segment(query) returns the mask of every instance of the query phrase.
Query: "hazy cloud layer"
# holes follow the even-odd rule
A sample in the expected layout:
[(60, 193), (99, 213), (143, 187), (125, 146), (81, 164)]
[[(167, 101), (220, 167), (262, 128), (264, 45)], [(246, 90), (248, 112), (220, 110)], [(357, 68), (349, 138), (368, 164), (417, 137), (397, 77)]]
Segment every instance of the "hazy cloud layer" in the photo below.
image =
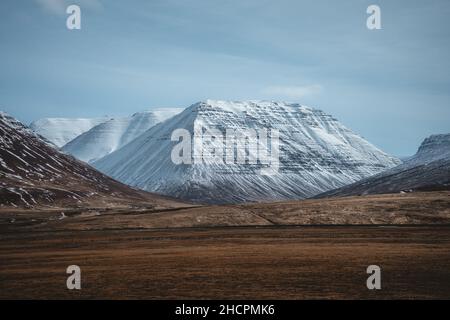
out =
[(318, 94), (322, 91), (322, 87), (319, 85), (309, 85), (307, 86), (270, 86), (264, 89), (263, 93), (267, 95), (271, 95), (276, 98), (280, 97), (281, 98), (300, 99), (309, 96)]
[(98, 9), (102, 8), (102, 3), (98, 0), (75, 0), (77, 1), (69, 0), (34, 0), (39, 6), (47, 12), (53, 14), (62, 15), (66, 13), (66, 8), (70, 5), (74, 4), (78, 5), (83, 8), (88, 9)]

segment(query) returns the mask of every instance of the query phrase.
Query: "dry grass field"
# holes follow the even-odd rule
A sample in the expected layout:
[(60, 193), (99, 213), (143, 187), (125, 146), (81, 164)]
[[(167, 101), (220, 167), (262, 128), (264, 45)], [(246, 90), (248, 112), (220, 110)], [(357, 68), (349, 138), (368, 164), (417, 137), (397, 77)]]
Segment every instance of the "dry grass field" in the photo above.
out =
[[(402, 299), (421, 298), (450, 298), (450, 227), (260, 227), (228, 228), (113, 231), (92, 231), (19, 234), (10, 234), (0, 240), (0, 298), (69, 299), (76, 298), (91, 299), (96, 298), (119, 299), (207, 299), (316, 299), (320, 298), (335, 299), (398, 298)], [(377, 263), (382, 269), (382, 291), (369, 291), (366, 287), (366, 267)], [(82, 272), (82, 290), (70, 292), (66, 287), (66, 267), (73, 264), (80, 265)]]
[[(450, 299), (450, 249), (449, 192), (437, 193), (376, 196), (237, 206), (191, 208), (162, 211), (134, 210), (107, 210), (93, 209), (84, 212), (65, 210), (64, 216), (57, 210), (10, 211), (5, 209), (0, 214), (0, 298), (67, 299), (81, 298), (86, 299), (185, 299), (350, 299), (429, 298)], [(382, 290), (371, 291), (366, 288), (366, 267), (373, 263), (382, 267)], [(82, 271), (82, 290), (69, 291), (66, 287), (66, 267), (74, 264), (80, 266)], [(354, 221), (354, 225), (342, 223)]]

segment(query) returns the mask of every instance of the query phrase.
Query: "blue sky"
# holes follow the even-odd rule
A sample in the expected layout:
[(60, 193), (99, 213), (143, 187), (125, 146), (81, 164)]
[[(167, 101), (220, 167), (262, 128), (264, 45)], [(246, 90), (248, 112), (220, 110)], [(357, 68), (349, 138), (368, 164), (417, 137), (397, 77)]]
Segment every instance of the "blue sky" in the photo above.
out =
[[(154, 107), (186, 107), (205, 98), (230, 100), (259, 99), (292, 101), (319, 108), (335, 116), (347, 126), (387, 152), (400, 156), (413, 154), (422, 140), (432, 133), (450, 133), (450, 0), (419, 1), (347, 0), (342, 1), (256, 0), (85, 0), (81, 1), (49, 0), (1, 0), (0, 6), (0, 109), (27, 123), (41, 117), (90, 117), (108, 115), (126, 115)], [(70, 31), (66, 27), (66, 6), (77, 3), (82, 9), (82, 29)], [(371, 3), (381, 6), (382, 31), (366, 29), (367, 8)]]

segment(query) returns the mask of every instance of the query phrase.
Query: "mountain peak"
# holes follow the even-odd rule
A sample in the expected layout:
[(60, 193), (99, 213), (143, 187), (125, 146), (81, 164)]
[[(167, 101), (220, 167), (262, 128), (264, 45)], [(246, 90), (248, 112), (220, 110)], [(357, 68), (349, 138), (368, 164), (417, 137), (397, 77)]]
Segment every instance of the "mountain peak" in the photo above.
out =
[(50, 142), (45, 139), (45, 138), (41, 137), (36, 133), (32, 130), (23, 124), (18, 120), (12, 116), (5, 112), (1, 111), (0, 112), (0, 120), (7, 126), (22, 133), (27, 133), (25, 134), (30, 135), (41, 138), (46, 144), (52, 147), (54, 147), (54, 145)]
[(446, 134), (434, 134), (424, 139), (424, 140), (419, 148), (419, 152), (422, 149), (439, 146), (439, 147), (446, 146), (450, 147), (450, 133)]
[(60, 148), (76, 137), (92, 128), (93, 127), (110, 119), (110, 117), (103, 117), (101, 118), (44, 118), (34, 121), (30, 124), (30, 128), (35, 132), (53, 143)]
[(257, 100), (245, 100), (241, 101), (233, 100), (223, 100), (205, 99), (207, 100), (200, 101), (192, 105), (185, 110), (186, 112), (191, 113), (195, 116), (201, 115), (206, 116), (210, 115), (211, 113), (230, 114), (240, 114), (249, 117), (257, 116), (263, 113), (283, 114), (291, 113), (294, 114), (301, 114), (306, 117), (313, 114), (322, 115), (337, 120), (320, 110), (296, 103), (292, 103), (281, 101)]
[[(377, 173), (398, 164), (399, 160), (389, 156), (344, 126), (331, 116), (320, 110), (306, 107), (296, 103), (265, 101), (240, 101), (206, 100), (194, 104), (178, 115), (155, 126), (130, 143), (101, 159), (93, 163), (95, 167), (120, 181), (139, 188), (196, 202), (223, 203), (233, 203), (249, 201), (266, 201), (304, 198), (323, 191), (347, 184)], [(207, 159), (202, 159), (200, 163), (193, 163), (178, 165), (171, 160), (171, 153), (176, 143), (171, 138), (176, 130), (183, 129), (194, 137), (196, 124), (223, 133), (228, 129), (234, 129), (240, 137), (239, 130), (265, 130), (272, 133), (275, 129), (279, 134), (279, 170), (272, 176), (260, 175), (261, 169), (268, 163), (230, 163), (225, 161), (213, 163)], [(257, 138), (252, 138), (247, 147), (239, 146), (239, 154), (247, 154), (250, 147), (258, 144)], [(222, 143), (216, 146), (221, 150), (222, 161), (227, 150)]]
[(345, 196), (373, 194), (392, 193), (408, 191), (445, 190), (450, 190), (450, 134), (436, 134), (428, 137), (423, 141), (415, 155), (404, 160), (402, 164), (373, 176), (335, 190), (329, 191), (317, 197)]
[(208, 99), (197, 103), (193, 106), (200, 105), (210, 105), (208, 106), (224, 109), (232, 109), (232, 111), (246, 111), (247, 109), (256, 107), (263, 108), (272, 108), (283, 107), (298, 108), (302, 110), (311, 111), (315, 109), (296, 103), (291, 103), (283, 101), (259, 100), (244, 100), (240, 101), (236, 100), (220, 100)]
[(99, 124), (91, 128), (87, 131), (81, 134), (63, 146), (62, 150), (85, 162), (92, 162), (97, 160), (120, 148), (133, 140), (155, 125), (180, 112), (180, 108), (160, 108), (160, 109), (138, 112), (129, 117), (115, 118)]
[(8, 113), (1, 111), (0, 112), (0, 118), (5, 121), (7, 121), (13, 123), (19, 123), (19, 121), (13, 117), (8, 114)]
[(450, 134), (434, 134), (424, 139), (417, 152), (413, 159), (419, 160), (424, 163), (432, 161), (443, 158), (450, 157)]
[(39, 136), (20, 122), (2, 112), (0, 118), (0, 206), (23, 207), (50, 207), (71, 206), (75, 207), (92, 205), (96, 207), (100, 206), (123, 205), (129, 206), (141, 203), (146, 206), (156, 204), (166, 206), (167, 200), (160, 197), (132, 189), (108, 177), (70, 156), (65, 155), (49, 145)]

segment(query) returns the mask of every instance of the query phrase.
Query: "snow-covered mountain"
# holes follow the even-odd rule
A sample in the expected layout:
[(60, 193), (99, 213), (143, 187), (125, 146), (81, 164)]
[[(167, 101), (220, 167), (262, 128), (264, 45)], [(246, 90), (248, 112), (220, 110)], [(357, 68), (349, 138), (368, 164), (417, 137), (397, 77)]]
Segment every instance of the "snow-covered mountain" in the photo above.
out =
[(416, 154), (412, 157), (405, 161), (404, 166), (410, 167), (414, 166), (427, 164), (440, 159), (450, 158), (450, 134), (438, 134), (436, 135), (432, 135), (428, 137), (423, 141), (418, 150)]
[(450, 134), (431, 135), (423, 141), (415, 155), (407, 159), (402, 164), (373, 176), (335, 190), (329, 191), (318, 196), (321, 197), (361, 195), (372, 194), (394, 193), (404, 191), (439, 190), (450, 190)]
[(141, 203), (148, 207), (155, 206), (172, 207), (177, 203), (172, 200), (141, 191), (135, 190), (108, 177), (82, 162), (72, 157), (59, 152), (54, 145), (43, 140), (34, 132), (15, 119), (4, 113), (0, 112), (0, 207), (6, 206), (11, 207), (66, 207), (113, 206), (120, 205), (133, 206)]
[(30, 128), (35, 132), (45, 138), (59, 147), (61, 147), (79, 135), (89, 130), (93, 127), (108, 120), (110, 118), (94, 118), (90, 119), (80, 118), (44, 118), (35, 121), (30, 124)]
[(130, 117), (118, 118), (114, 118), (95, 126), (77, 137), (62, 147), (62, 151), (70, 154), (81, 160), (89, 163), (99, 159), (118, 149), (133, 140), (156, 124), (164, 120), (181, 112), (183, 109), (175, 108), (166, 108), (164, 109), (158, 109), (134, 114)]
[[(321, 111), (296, 104), (260, 101), (235, 102), (208, 100), (194, 104), (179, 114), (155, 126), (127, 145), (94, 163), (96, 168), (122, 182), (145, 190), (173, 196), (192, 201), (210, 203), (234, 203), (248, 201), (269, 201), (304, 198), (357, 181), (399, 164), (399, 160), (386, 154), (341, 124), (331, 116)], [(280, 163), (278, 171), (271, 175), (263, 175), (261, 169), (266, 166), (258, 160), (256, 164), (244, 163), (222, 163), (205, 159), (200, 163), (176, 165), (172, 160), (172, 149), (180, 142), (171, 140), (172, 133), (177, 129), (183, 128), (193, 136), (198, 127), (205, 127), (223, 132), (227, 129), (266, 129), (274, 134), (275, 130), (279, 130), (279, 155)], [(254, 152), (244, 146), (234, 146), (236, 154)], [(214, 140), (220, 145), (220, 140)]]

